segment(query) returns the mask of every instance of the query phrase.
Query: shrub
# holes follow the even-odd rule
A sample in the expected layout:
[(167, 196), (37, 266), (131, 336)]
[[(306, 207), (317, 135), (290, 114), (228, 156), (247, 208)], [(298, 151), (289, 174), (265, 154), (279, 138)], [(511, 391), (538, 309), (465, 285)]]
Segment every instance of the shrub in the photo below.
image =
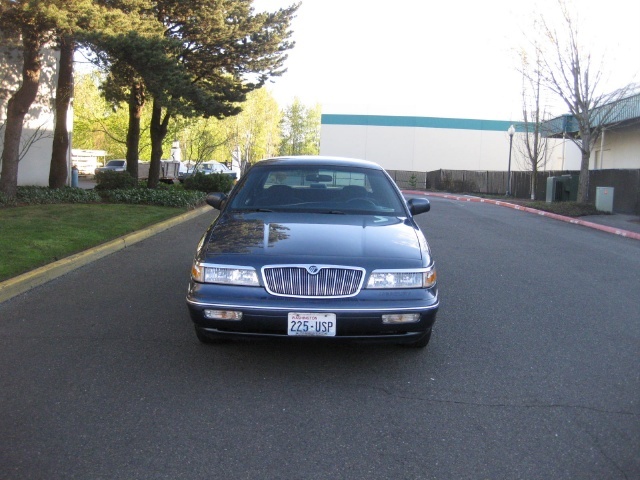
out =
[(66, 187), (58, 189), (53, 189), (48, 187), (28, 186), (22, 186), (17, 189), (16, 201), (13, 204), (28, 204), (32, 205), (41, 204), (83, 203), (98, 203), (102, 200), (97, 193), (91, 190), (86, 190), (79, 188)]
[(0, 193), (0, 208), (7, 207), (12, 207), (17, 205), (17, 202), (15, 198), (11, 198), (11, 199), (1, 192)]
[(95, 190), (111, 190), (135, 188), (137, 181), (127, 172), (118, 172), (109, 170), (107, 171), (100, 171), (95, 174), (96, 185)]
[(417, 181), (418, 179), (414, 172), (412, 172), (411, 176), (409, 179), (409, 184), (411, 188), (415, 189), (417, 186)]
[(197, 173), (185, 179), (184, 184), (183, 183), (185, 190), (193, 190), (210, 193), (213, 192), (221, 192), (226, 193), (230, 191), (234, 183), (234, 179), (228, 175), (226, 175), (221, 173), (205, 174), (201, 172), (197, 172)]
[(136, 188), (132, 189), (101, 190), (100, 195), (104, 201), (115, 203), (140, 204), (173, 207), (181, 207), (194, 208), (204, 203), (206, 193), (199, 191), (189, 191), (171, 188), (167, 189), (157, 189)]
[(136, 188), (105, 190), (87, 190), (79, 188), (66, 187), (59, 189), (52, 189), (48, 187), (24, 186), (18, 188), (16, 197), (11, 199), (0, 193), (0, 208), (17, 206), (23, 204), (29, 205), (48, 204), (85, 204), (106, 202), (132, 204), (140, 204), (184, 208), (194, 208), (204, 204), (206, 193), (194, 190), (188, 191), (179, 186), (167, 186), (157, 189)]
[(578, 217), (588, 215), (596, 215), (603, 214), (603, 212), (597, 210), (594, 204), (582, 204), (575, 202), (566, 201), (549, 203), (541, 201), (528, 201), (526, 202), (521, 202), (526, 206), (532, 208), (570, 217)]
[[(161, 180), (161, 182), (160, 180), (155, 188), (156, 189), (172, 189), (178, 187), (179, 184), (171, 184), (167, 182), (165, 182)], [(137, 186), (141, 188), (147, 188), (148, 186), (148, 179), (140, 179)]]

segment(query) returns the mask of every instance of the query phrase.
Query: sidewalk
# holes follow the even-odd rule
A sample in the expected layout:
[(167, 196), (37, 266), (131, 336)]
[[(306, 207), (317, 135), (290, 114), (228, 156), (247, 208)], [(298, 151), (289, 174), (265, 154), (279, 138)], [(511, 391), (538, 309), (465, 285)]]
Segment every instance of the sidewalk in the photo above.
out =
[(587, 227), (633, 239), (640, 240), (640, 216), (621, 214), (614, 214), (592, 215), (580, 217), (568, 217), (523, 206), (515, 203), (511, 203), (507, 200), (498, 200), (479, 197), (435, 192), (415, 191), (409, 191), (405, 190), (402, 192), (417, 195), (421, 195), (451, 199), (460, 201), (484, 203), (488, 203), (496, 205), (515, 209), (547, 217), (566, 222)]
[(634, 232), (640, 233), (640, 216), (621, 214), (612, 214), (610, 215), (594, 215), (581, 217), (583, 220), (603, 225)]

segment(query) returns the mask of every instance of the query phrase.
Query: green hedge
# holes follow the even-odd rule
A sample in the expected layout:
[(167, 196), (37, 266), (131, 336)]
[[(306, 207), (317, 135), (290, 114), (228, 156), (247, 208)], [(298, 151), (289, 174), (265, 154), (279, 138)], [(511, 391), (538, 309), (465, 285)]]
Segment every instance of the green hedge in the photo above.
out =
[(92, 190), (86, 190), (79, 188), (73, 188), (67, 187), (60, 189), (51, 189), (47, 187), (25, 186), (18, 187), (16, 198), (12, 200), (8, 200), (5, 196), (0, 194), (0, 206), (15, 206), (21, 204), (37, 205), (42, 204), (77, 203), (98, 203), (102, 201), (100, 195), (96, 192)]
[(155, 189), (138, 188), (134, 189), (101, 191), (100, 194), (104, 201), (114, 203), (137, 204), (142, 204), (173, 207), (183, 207), (194, 208), (203, 204), (206, 194), (199, 191), (187, 191), (183, 189), (174, 188), (166, 189)]
[(100, 171), (95, 174), (96, 185), (95, 190), (110, 190), (136, 188), (137, 184), (136, 180), (127, 172), (119, 172), (109, 170), (105, 171)]
[(141, 188), (134, 188), (107, 190), (87, 190), (79, 188), (66, 187), (59, 189), (52, 189), (48, 187), (41, 187), (29, 186), (27, 187), (18, 187), (16, 198), (10, 200), (0, 193), (0, 207), (9, 207), (21, 205), (80, 203), (110, 203), (141, 204), (172, 207), (194, 208), (204, 204), (206, 193), (194, 190), (187, 191), (179, 186), (173, 186), (166, 188), (153, 189)]
[(206, 174), (198, 171), (197, 173), (186, 178), (183, 185), (186, 190), (193, 190), (210, 193), (215, 192), (219, 192), (228, 193), (234, 185), (234, 180), (231, 176), (220, 173)]

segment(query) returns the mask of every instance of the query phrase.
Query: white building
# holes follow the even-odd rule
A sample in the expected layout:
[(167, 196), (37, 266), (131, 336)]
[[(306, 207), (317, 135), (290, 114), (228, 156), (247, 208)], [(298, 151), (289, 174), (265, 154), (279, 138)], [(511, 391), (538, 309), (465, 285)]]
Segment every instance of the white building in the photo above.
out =
[[(510, 140), (507, 132), (512, 122), (504, 121), (403, 116), (323, 114), (321, 121), (321, 135), (320, 154), (325, 155), (353, 157), (374, 161), (389, 170), (430, 171), (439, 170), (506, 171), (508, 167)], [(569, 140), (551, 139), (547, 148), (545, 170), (578, 170), (580, 165), (580, 155), (576, 146)], [(518, 133), (516, 132), (513, 143), (511, 169), (516, 170), (529, 170), (518, 148)]]
[[(593, 170), (640, 169), (640, 93), (636, 93), (611, 103), (603, 105), (594, 111), (593, 117), (596, 121), (603, 122), (597, 126), (604, 126), (603, 131), (591, 153), (589, 169)], [(570, 115), (564, 115), (545, 122), (545, 129), (551, 135), (557, 138), (578, 136), (578, 125), (575, 119)]]
[[(57, 63), (58, 54), (54, 50), (47, 48), (42, 50), (42, 66), (38, 94), (29, 111), (25, 117), (21, 139), (20, 158), (18, 172), (18, 185), (25, 185), (48, 186), (54, 126), (54, 113), (55, 91), (57, 83)], [(2, 67), (0, 75), (0, 151), (2, 151), (4, 142), (4, 126), (6, 119), (8, 101), (21, 84), (22, 57), (20, 51), (0, 47), (0, 63)], [(68, 159), (69, 183), (71, 172), (71, 156), (69, 151)], [(68, 115), (71, 123), (72, 115)]]
[[(439, 170), (496, 171), (507, 171), (510, 150), (510, 140), (507, 132), (511, 124), (515, 122), (516, 132), (513, 138), (511, 171), (529, 171), (530, 167), (522, 152), (522, 129), (517, 122), (506, 121), (405, 116), (375, 115), (323, 114), (321, 120), (321, 136), (320, 153), (324, 155), (343, 156), (373, 160), (389, 170), (398, 170), (424, 172)], [(590, 164), (590, 170), (640, 169), (640, 94), (636, 94), (600, 108), (607, 111), (607, 127), (592, 150)], [(581, 159), (580, 149), (569, 138), (577, 135), (577, 123), (569, 114), (545, 122), (545, 130), (549, 135), (546, 145), (544, 171), (575, 171), (580, 169)], [(597, 121), (598, 111), (594, 114)]]

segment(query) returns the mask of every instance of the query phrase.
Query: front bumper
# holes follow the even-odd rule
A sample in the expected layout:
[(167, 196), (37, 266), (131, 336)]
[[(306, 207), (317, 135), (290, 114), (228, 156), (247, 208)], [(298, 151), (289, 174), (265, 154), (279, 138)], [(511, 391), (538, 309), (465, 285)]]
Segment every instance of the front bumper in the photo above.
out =
[[(322, 340), (359, 340), (404, 343), (411, 343), (430, 331), (435, 321), (439, 305), (437, 289), (375, 290), (362, 290), (356, 297), (335, 299), (316, 299), (281, 297), (270, 295), (262, 287), (245, 287), (203, 284), (191, 281), (187, 297), (187, 303), (191, 318), (201, 332), (218, 337), (312, 338)], [(320, 313), (334, 313), (336, 317), (336, 337), (287, 337), (288, 316), (289, 312)], [(382, 314), (419, 313), (419, 321), (412, 323), (386, 324), (382, 323)], [(205, 309), (237, 311), (242, 312), (242, 320), (213, 320), (204, 317)]]

